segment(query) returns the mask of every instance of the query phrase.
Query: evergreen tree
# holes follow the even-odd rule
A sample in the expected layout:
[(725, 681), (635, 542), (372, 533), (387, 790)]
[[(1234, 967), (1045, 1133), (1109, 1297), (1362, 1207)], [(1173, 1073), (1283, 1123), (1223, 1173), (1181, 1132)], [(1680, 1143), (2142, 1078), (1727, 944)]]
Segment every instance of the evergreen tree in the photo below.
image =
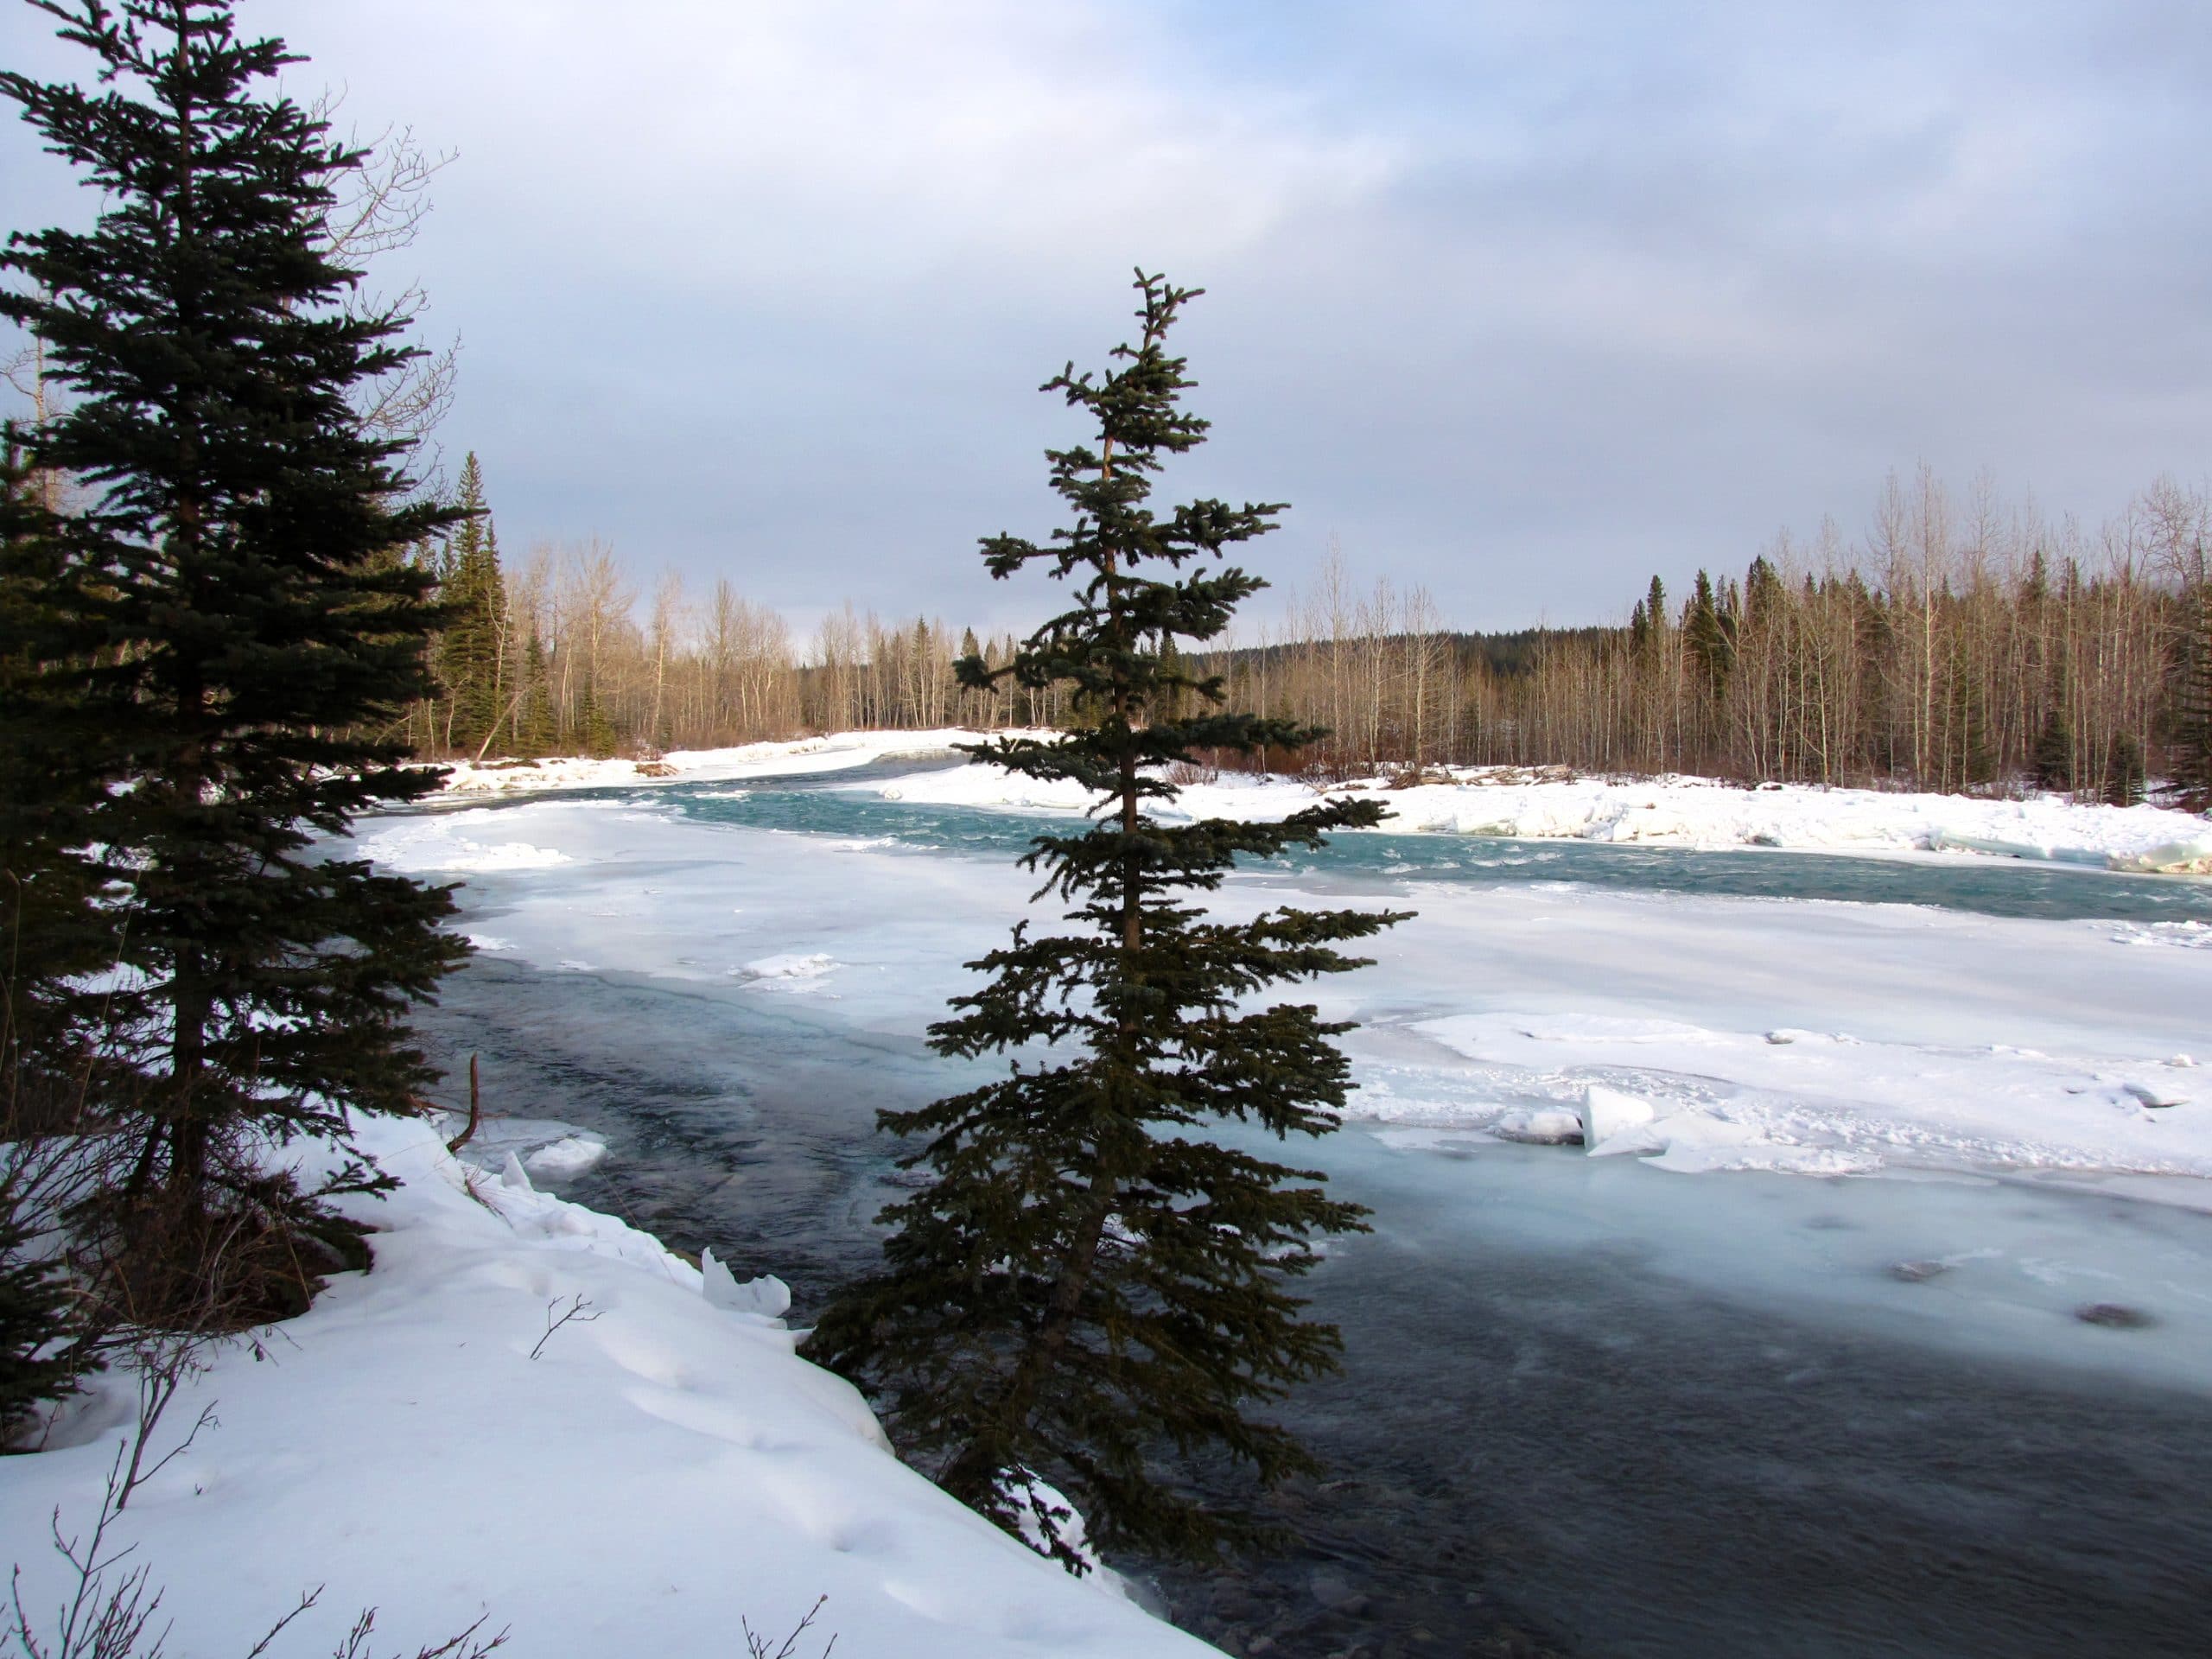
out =
[[(364, 160), (271, 85), (293, 57), (279, 41), (242, 41), (222, 0), (34, 0), (96, 60), (95, 90), (0, 72), (0, 90), (103, 200), (92, 230), (12, 236), (0, 265), (26, 280), (0, 297), (0, 312), (40, 334), (73, 406), (32, 436), (30, 459), (87, 486), (57, 566), (36, 579), (44, 602), (99, 632), (99, 653), (68, 664), (76, 696), (100, 710), (104, 736), (82, 762), (104, 787), (89, 823), (106, 875), (128, 892), (104, 1038), (143, 1084), (126, 1106), (145, 1126), (135, 1169), (106, 1211), (125, 1248), (159, 1252), (169, 1278), (136, 1284), (136, 1295), (207, 1301), (191, 1241), (263, 1239), (265, 1259), (297, 1262), (317, 1207), (262, 1163), (259, 1147), (302, 1132), (342, 1136), (346, 1110), (404, 1111), (433, 1074), (402, 1022), (462, 950), (441, 927), (450, 896), (309, 846), (368, 807), (419, 798), (437, 782), (375, 733), (426, 690), (427, 575), (390, 551), (449, 526), (451, 512), (412, 501), (402, 444), (363, 434), (346, 401), (350, 389), (408, 360), (397, 317), (345, 305), (359, 276), (321, 252), (316, 232), (339, 181)], [(313, 1260), (272, 1296), (296, 1306)], [(245, 1302), (237, 1318), (282, 1310)]]
[(1732, 631), (1717, 602), (1708, 574), (1700, 568), (1696, 575), (1693, 596), (1687, 607), (1682, 625), (1684, 645), (1710, 698), (1717, 703), (1723, 696), (1733, 660)]
[(473, 451), (465, 459), (454, 511), (463, 516), (447, 543), (441, 563), (440, 598), (448, 615), (437, 645), (437, 671), (448, 705), (448, 744), (454, 752), (472, 755), (496, 742), (512, 690), (507, 685), (505, 588), (499, 561), (496, 533), (484, 498), (480, 467)]
[(524, 660), (524, 683), (517, 715), (517, 748), (523, 756), (533, 758), (550, 753), (558, 741), (547, 659), (539, 635), (533, 630), (527, 639)]
[(2054, 698), (2032, 752), (2032, 769), (2037, 785), (2049, 791), (2070, 791), (2075, 785), (2073, 729), (2065, 714), (2065, 690), (2063, 681)]
[(577, 702), (576, 719), (577, 745), (582, 753), (591, 758), (604, 759), (613, 755), (618, 741), (612, 721), (596, 693), (594, 675), (588, 667), (582, 676)]
[(5, 1183), (0, 1183), (0, 1450), (4, 1450), (42, 1404), (75, 1392), (86, 1358), (75, 1342), (70, 1292), (60, 1263), (38, 1250), (38, 1227), (25, 1214)]
[(2174, 699), (2173, 773), (2188, 804), (2195, 810), (2212, 810), (2212, 582), (2198, 582), (2183, 595), (2184, 629)]
[(2145, 796), (2145, 760), (2142, 742), (2132, 733), (2120, 732), (2111, 741), (2106, 770), (2104, 797), (2107, 804), (2124, 807), (2141, 804)]
[[(1074, 515), (1047, 546), (1002, 534), (982, 543), (988, 569), (1001, 580), (1038, 562), (1072, 586), (1071, 607), (1045, 624), (997, 671), (970, 656), (957, 668), (963, 684), (1070, 685), (1087, 712), (1083, 730), (1054, 741), (1004, 739), (971, 752), (1024, 777), (1078, 782), (1099, 798), (1086, 833), (1039, 836), (1026, 859), (1080, 931), (1014, 941), (972, 965), (991, 977), (931, 1033), (945, 1057), (1012, 1056), (1010, 1074), (881, 1124), (922, 1142), (904, 1161), (934, 1179), (881, 1217), (895, 1227), (880, 1273), (847, 1291), (817, 1328), (811, 1350), (874, 1393), (894, 1436), (949, 1491), (1018, 1535), (1027, 1519), (1071, 1570), (1082, 1571), (1044, 1482), (1079, 1504), (1100, 1544), (1198, 1554), (1255, 1534), (1245, 1516), (1208, 1510), (1162, 1476), (1158, 1454), (1227, 1454), (1267, 1484), (1313, 1465), (1284, 1431), (1243, 1411), (1337, 1363), (1336, 1330), (1300, 1319), (1288, 1282), (1313, 1266), (1313, 1236), (1359, 1228), (1360, 1210), (1325, 1196), (1319, 1174), (1261, 1159), (1211, 1136), (1223, 1119), (1252, 1123), (1278, 1137), (1326, 1133), (1350, 1086), (1347, 1065), (1311, 1005), (1245, 1008), (1241, 1000), (1270, 984), (1363, 965), (1332, 948), (1401, 919), (1393, 914), (1277, 910), (1243, 925), (1214, 920), (1185, 898), (1217, 890), (1236, 858), (1319, 845), (1325, 830), (1379, 823), (1379, 803), (1336, 800), (1276, 823), (1161, 823), (1150, 810), (1178, 793), (1160, 772), (1205, 748), (1295, 747), (1322, 734), (1284, 721), (1222, 712), (1223, 681), (1169, 674), (1152, 641), (1214, 639), (1260, 581), (1235, 567), (1182, 572), (1272, 528), (1279, 507), (1201, 500), (1159, 517), (1146, 505), (1161, 460), (1200, 443), (1207, 424), (1177, 407), (1188, 380), (1163, 340), (1188, 292), (1141, 274), (1142, 336), (1102, 378), (1067, 370), (1046, 385), (1097, 425), (1099, 447), (1047, 451), (1052, 483)], [(1202, 711), (1176, 721), (1160, 712), (1174, 695), (1191, 696)]]
[(58, 1126), (73, 1114), (69, 1097), (91, 1053), (87, 1035), (93, 1005), (81, 988), (112, 960), (112, 919), (93, 903), (104, 877), (92, 841), (92, 815), (106, 794), (99, 769), (86, 762), (104, 745), (108, 723), (87, 692), (83, 669), (102, 637), (87, 619), (90, 601), (69, 561), (69, 522), (48, 510), (25, 463), (19, 434), (11, 424), (0, 437), (0, 1141), (12, 1142)]
[(0, 435), (0, 1434), (2, 1450), (43, 1403), (72, 1391), (84, 1363), (69, 1288), (43, 1237), (56, 1222), (40, 1138), (78, 1127), (79, 1098), (102, 1063), (91, 1036), (97, 1004), (87, 988), (112, 955), (111, 925), (94, 904), (99, 866), (85, 843), (102, 790), (79, 758), (101, 730), (66, 662), (83, 659), (93, 644), (66, 583), (66, 524), (47, 508), (11, 426)]

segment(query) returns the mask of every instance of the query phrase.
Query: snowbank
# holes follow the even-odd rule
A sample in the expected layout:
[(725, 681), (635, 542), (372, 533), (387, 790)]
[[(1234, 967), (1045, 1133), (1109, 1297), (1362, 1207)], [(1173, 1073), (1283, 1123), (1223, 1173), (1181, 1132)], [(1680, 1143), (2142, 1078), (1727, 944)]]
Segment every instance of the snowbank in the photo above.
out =
[(447, 797), (561, 791), (676, 781), (723, 780), (830, 772), (868, 765), (888, 757), (950, 752), (955, 744), (988, 741), (986, 734), (959, 728), (919, 731), (866, 731), (709, 750), (673, 752), (651, 761), (563, 758), (530, 761), (491, 760), (482, 765), (463, 762), (452, 765), (442, 794)]
[[(534, 1190), (511, 1154), (504, 1179), (467, 1169), (424, 1124), (375, 1126), (368, 1147), (404, 1186), (359, 1212), (378, 1224), (376, 1271), (337, 1278), (314, 1309), (251, 1351), (237, 1344), (172, 1405), (157, 1441), (164, 1451), (212, 1401), (220, 1421), (136, 1494), (109, 1542), (134, 1544), (175, 1624), (171, 1653), (240, 1654), (306, 1590), (326, 1584), (321, 1605), (280, 1638), (276, 1654), (328, 1653), (362, 1606), (378, 1606), (378, 1652), (442, 1640), (483, 1614), (529, 1659), (739, 1653), (741, 1618), (775, 1643), (826, 1594), (806, 1656), (836, 1632), (837, 1654), (863, 1659), (1084, 1655), (1166, 1659), (1214, 1651), (1145, 1614), (1096, 1578), (1075, 1580), (946, 1497), (892, 1457), (868, 1408), (849, 1385), (794, 1357), (776, 1281), (737, 1281), (719, 1265), (711, 1296), (698, 1271), (625, 1224)], [(58, 1506), (66, 1531), (90, 1525), (126, 1408), (112, 1380), (66, 1418), (48, 1452), (0, 1461), (0, 1529), (32, 1610), (57, 1606), (64, 1589), (46, 1526)]]
[[(2123, 808), (2074, 804), (2050, 796), (2019, 801), (1775, 785), (1748, 790), (1705, 779), (1672, 776), (1642, 782), (1542, 776), (1511, 767), (1452, 770), (1448, 780), (1389, 789), (1382, 779), (1354, 780), (1325, 793), (1372, 794), (1391, 810), (1384, 830), (1722, 849), (1749, 846), (1845, 852), (1952, 851), (2072, 862), (2138, 873), (2212, 873), (2212, 823), (2187, 813), (2147, 806)], [(1082, 810), (1088, 800), (1073, 784), (1044, 783), (975, 764), (863, 785), (887, 798), (934, 804), (1057, 811)], [(1224, 778), (1185, 787), (1170, 813), (1192, 817), (1279, 818), (1312, 804), (1325, 792), (1294, 779)]]
[(1348, 1117), (1424, 1130), (1471, 1130), (1510, 1141), (1581, 1142), (1592, 1156), (1636, 1154), (1657, 1169), (1696, 1174), (1741, 1169), (1828, 1176), (1912, 1168), (2152, 1173), (2197, 1184), (2212, 1208), (2212, 1086), (2188, 1054), (2121, 1060), (2004, 1043), (1932, 1043), (1783, 1027), (1758, 1032), (1672, 1019), (1561, 1011), (1459, 1014), (1389, 1024), (1468, 1063), (1457, 1078), (1444, 1068), (1400, 1064), (1363, 1068)]

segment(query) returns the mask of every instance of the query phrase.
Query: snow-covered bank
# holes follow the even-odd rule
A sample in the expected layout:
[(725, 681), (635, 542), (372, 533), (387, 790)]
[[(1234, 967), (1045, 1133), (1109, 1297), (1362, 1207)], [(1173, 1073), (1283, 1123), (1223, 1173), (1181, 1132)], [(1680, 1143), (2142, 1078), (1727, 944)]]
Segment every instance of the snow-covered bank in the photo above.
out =
[(868, 765), (888, 757), (950, 752), (956, 744), (986, 741), (985, 734), (957, 728), (911, 731), (864, 731), (708, 750), (670, 752), (656, 760), (556, 758), (537, 760), (452, 763), (442, 794), (449, 796), (503, 795), (683, 781), (735, 781), (767, 775), (785, 776), (838, 771)]
[[(2202, 922), (2032, 921), (1916, 906), (1618, 892), (1555, 882), (1510, 885), (1388, 878), (1389, 899), (1419, 913), (1371, 946), (1376, 967), (1312, 989), (1329, 1017), (1356, 1020), (1354, 1118), (1411, 1130), (1487, 1133), (1521, 1111), (1579, 1112), (1592, 1084), (1634, 1096), (1653, 1108), (1652, 1153), (1663, 1170), (1769, 1168), (1817, 1174), (1933, 1167), (2183, 1178), (2212, 1209), (2212, 1069), (2172, 1062), (2212, 1059), (2202, 1014), (2212, 994), (2212, 926)], [(365, 851), (402, 869), (468, 873), (466, 903), (506, 959), (560, 972), (634, 975), (916, 1039), (969, 980), (959, 966), (993, 947), (1027, 908), (1027, 878), (1003, 865), (845, 838), (741, 828), (626, 801), (550, 800), (396, 821), (365, 839)], [(1234, 879), (1215, 902), (1234, 916), (1274, 903), (1325, 902), (1306, 876), (1268, 871)], [(474, 861), (508, 836), (568, 861)], [(868, 796), (854, 791), (855, 822), (865, 822)]]
[[(327, 1586), (319, 1606), (280, 1638), (276, 1655), (330, 1652), (362, 1606), (378, 1606), (378, 1652), (442, 1640), (479, 1618), (512, 1631), (509, 1652), (535, 1659), (741, 1653), (741, 1618), (774, 1643), (826, 1595), (806, 1656), (836, 1633), (837, 1654), (861, 1659), (1081, 1655), (1193, 1656), (1214, 1650), (1147, 1616), (1095, 1580), (1075, 1580), (949, 1499), (891, 1456), (865, 1403), (842, 1381), (797, 1358), (783, 1321), (702, 1294), (701, 1273), (624, 1224), (531, 1189), (517, 1165), (502, 1179), (466, 1170), (421, 1123), (374, 1126), (366, 1144), (404, 1186), (359, 1212), (379, 1226), (374, 1272), (337, 1278), (313, 1310), (252, 1351), (238, 1343), (172, 1405), (156, 1440), (166, 1451), (209, 1401), (220, 1422), (136, 1493), (108, 1542), (133, 1545), (176, 1624), (168, 1650), (180, 1658), (239, 1655), (308, 1589)], [(54, 1450), (0, 1461), (0, 1532), (35, 1617), (66, 1594), (47, 1521), (58, 1507), (65, 1532), (89, 1527), (128, 1408), (113, 1379), (67, 1416)]]
[[(2130, 873), (2212, 874), (2212, 823), (2195, 815), (2147, 805), (2126, 808), (2072, 803), (2049, 794), (2022, 801), (1776, 784), (1749, 790), (1709, 779), (1675, 776), (1640, 780), (1567, 776), (1561, 769), (1485, 767), (1430, 770), (1427, 781), (1402, 788), (1378, 776), (1329, 788), (1383, 794), (1394, 815), (1386, 830), (1722, 849), (1744, 846), (1840, 852), (1955, 852), (2065, 862)], [(866, 731), (709, 750), (672, 752), (654, 760), (568, 759), (453, 765), (442, 798), (500, 796), (684, 781), (737, 781), (847, 771), (903, 756), (941, 753), (1000, 734), (945, 728), (925, 731)], [(884, 798), (929, 804), (1052, 811), (1079, 810), (1088, 804), (1072, 785), (1037, 782), (976, 763), (868, 785)], [(1185, 787), (1178, 810), (1188, 817), (1279, 817), (1313, 802), (1323, 791), (1292, 779), (1223, 777)], [(507, 849), (489, 847), (472, 868), (495, 868)]]
[[(2078, 804), (2050, 796), (2019, 801), (1794, 785), (1746, 789), (1704, 779), (1673, 776), (1643, 781), (1534, 775), (1520, 768), (1467, 768), (1451, 771), (1448, 780), (1393, 789), (1383, 779), (1354, 780), (1326, 792), (1374, 792), (1393, 812), (1383, 830), (1720, 849), (1746, 847), (1849, 852), (1958, 852), (2070, 862), (2137, 873), (2212, 873), (2212, 823), (2188, 813), (2148, 806)], [(975, 763), (866, 785), (886, 798), (934, 804), (1057, 811), (1080, 810), (1088, 804), (1075, 785), (1039, 782)], [(1324, 791), (1294, 779), (1222, 778), (1185, 786), (1173, 810), (1191, 817), (1279, 818), (1311, 804)]]

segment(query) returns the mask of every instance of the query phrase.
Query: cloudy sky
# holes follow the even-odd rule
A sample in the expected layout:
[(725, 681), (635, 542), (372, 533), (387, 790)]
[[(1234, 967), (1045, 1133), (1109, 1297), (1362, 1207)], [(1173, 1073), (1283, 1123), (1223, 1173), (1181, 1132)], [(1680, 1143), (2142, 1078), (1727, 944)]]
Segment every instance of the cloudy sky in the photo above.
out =
[[(2160, 473), (2202, 478), (2212, 420), (2212, 10), (2197, 0), (1661, 3), (1659, 0), (239, 0), (242, 16), (312, 55), (296, 87), (346, 86), (347, 119), (456, 151), (422, 238), (378, 273), (430, 292), (429, 337), (463, 340), (463, 381), (442, 442), (481, 454), (505, 548), (601, 535), (640, 570), (719, 575), (805, 620), (840, 600), (996, 622), (1037, 615), (1042, 597), (993, 587), (972, 551), (981, 534), (1051, 527), (1039, 450), (1076, 434), (1037, 385), (1069, 357), (1093, 364), (1127, 331), (1133, 264), (1208, 289), (1179, 333), (1217, 436), (1169, 486), (1294, 505), (1250, 562), (1286, 585), (1308, 582), (1334, 538), (1356, 575), (1424, 585), (1461, 626), (1617, 620), (1654, 569), (1676, 585), (1700, 563), (1738, 569), (1783, 524), (1863, 531), (1883, 475), (1924, 461), (1961, 484), (1978, 471), (2094, 521)], [(0, 137), (0, 194), (13, 227), (84, 212), (60, 168), (18, 127)], [(72, 65), (27, 7), (0, 11), (0, 60), (43, 73)]]

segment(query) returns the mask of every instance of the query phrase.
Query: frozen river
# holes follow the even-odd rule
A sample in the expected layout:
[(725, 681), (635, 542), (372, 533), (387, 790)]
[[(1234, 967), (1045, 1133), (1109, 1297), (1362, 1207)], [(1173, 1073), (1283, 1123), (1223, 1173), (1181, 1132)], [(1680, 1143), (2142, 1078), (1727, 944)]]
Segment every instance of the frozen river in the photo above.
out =
[[(1255, 873), (1224, 898), (1234, 908), (1319, 893), (1422, 912), (1377, 945), (1378, 966), (1320, 988), (1325, 1012), (1355, 1018), (1361, 1116), (1314, 1154), (1376, 1228), (1341, 1247), (1311, 1283), (1319, 1312), (1345, 1330), (1346, 1370), (1287, 1408), (1332, 1476), (1277, 1505), (1294, 1548), (1233, 1573), (1160, 1578), (1179, 1622), (1248, 1652), (1997, 1656), (2199, 1653), (2212, 1594), (2212, 898), (2204, 885), (1963, 859), (1883, 860), (1488, 842), (1426, 836), (1348, 837), (1322, 857)], [(491, 1108), (593, 1130), (612, 1154), (564, 1191), (793, 1282), (800, 1315), (872, 1256), (891, 1150), (870, 1133), (875, 1109), (917, 1104), (961, 1080), (922, 1046), (922, 1030), (1027, 899), (1009, 858), (1039, 820), (882, 799), (851, 775), (587, 793), (368, 825), (367, 844), (400, 867), (463, 879), (464, 925), (484, 944), (429, 1027), (447, 1057), (480, 1051)], [(1569, 1106), (1593, 1083), (1648, 1103), (1656, 1130), (1626, 1156), (1499, 1141), (1501, 1120)]]

